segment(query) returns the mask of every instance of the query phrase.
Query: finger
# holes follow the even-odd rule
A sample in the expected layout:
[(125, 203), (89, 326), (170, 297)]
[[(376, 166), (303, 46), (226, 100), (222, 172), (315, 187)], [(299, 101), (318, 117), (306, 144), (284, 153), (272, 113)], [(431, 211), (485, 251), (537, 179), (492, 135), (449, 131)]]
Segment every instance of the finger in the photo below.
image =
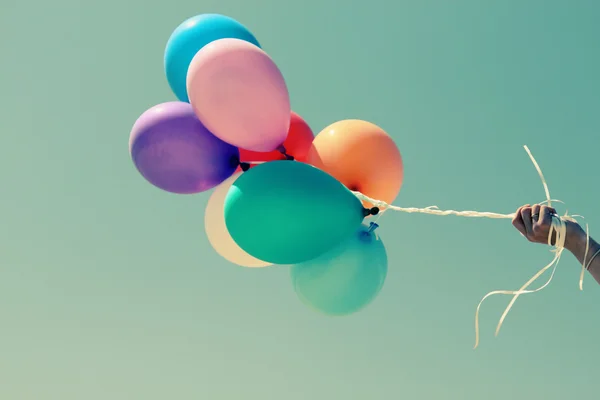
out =
[(523, 207), (520, 207), (515, 213), (515, 214), (512, 221), (513, 226), (524, 236), (526, 235), (526, 231), (524, 223), (522, 219), (521, 212), (521, 211)]
[(535, 225), (536, 222), (539, 221), (540, 217), (540, 213), (541, 207), (539, 204), (537, 204), (531, 207), (532, 219), (533, 224)]
[(527, 238), (531, 238), (533, 235), (532, 210), (528, 205), (527, 207), (523, 207), (521, 210), (521, 216), (525, 229)]
[(540, 210), (539, 211), (539, 218), (537, 224), (538, 225), (542, 226), (546, 226), (551, 225), (552, 221), (552, 218), (553, 214), (552, 209), (546, 206), (541, 206)]
[[(540, 218), (538, 222), (534, 227), (534, 229), (547, 229), (544, 227), (548, 227), (552, 225), (552, 220), (554, 215), (556, 215), (555, 210), (550, 207), (542, 206), (540, 212)], [(552, 231), (552, 235), (549, 239), (549, 244), (554, 245), (556, 241), (556, 232)]]

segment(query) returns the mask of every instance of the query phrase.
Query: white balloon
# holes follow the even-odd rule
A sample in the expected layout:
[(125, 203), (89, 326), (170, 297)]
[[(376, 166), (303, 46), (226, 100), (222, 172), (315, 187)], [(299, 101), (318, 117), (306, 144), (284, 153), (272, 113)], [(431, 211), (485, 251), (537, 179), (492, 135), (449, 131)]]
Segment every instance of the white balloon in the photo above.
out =
[(229, 261), (235, 264), (246, 267), (264, 267), (273, 265), (256, 258), (248, 254), (237, 245), (230, 235), (225, 224), (224, 209), (224, 202), (229, 189), (242, 172), (238, 172), (217, 186), (208, 201), (205, 213), (205, 230), (210, 243), (217, 253)]

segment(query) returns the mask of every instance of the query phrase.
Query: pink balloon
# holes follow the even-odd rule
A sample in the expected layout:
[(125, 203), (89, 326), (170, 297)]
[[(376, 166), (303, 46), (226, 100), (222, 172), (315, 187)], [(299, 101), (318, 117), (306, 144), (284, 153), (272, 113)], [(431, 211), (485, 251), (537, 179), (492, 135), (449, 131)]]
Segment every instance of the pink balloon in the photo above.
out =
[(187, 76), (187, 90), (190, 102), (197, 116), (210, 132), (222, 140), (237, 147), (252, 151), (265, 152), (274, 150), (286, 140), (290, 124), (291, 114), (290, 98), (284, 78), (272, 59), (260, 48), (246, 41), (226, 38), (214, 41), (202, 48), (195, 56), (190, 65)]

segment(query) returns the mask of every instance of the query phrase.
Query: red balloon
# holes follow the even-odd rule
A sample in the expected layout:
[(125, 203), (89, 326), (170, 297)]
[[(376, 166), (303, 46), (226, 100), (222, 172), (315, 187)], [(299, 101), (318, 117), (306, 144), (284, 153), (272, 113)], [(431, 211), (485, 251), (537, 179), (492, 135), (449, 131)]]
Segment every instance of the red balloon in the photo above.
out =
[[(308, 151), (310, 149), (314, 136), (313, 132), (304, 119), (292, 111), (291, 116), (290, 126), (287, 137), (283, 144), (287, 155), (294, 157), (295, 161), (305, 162)], [(240, 162), (244, 163), (259, 162), (265, 162), (279, 160), (286, 160), (285, 156), (281, 152), (276, 150), (269, 152), (256, 152), (243, 149), (240, 148)]]

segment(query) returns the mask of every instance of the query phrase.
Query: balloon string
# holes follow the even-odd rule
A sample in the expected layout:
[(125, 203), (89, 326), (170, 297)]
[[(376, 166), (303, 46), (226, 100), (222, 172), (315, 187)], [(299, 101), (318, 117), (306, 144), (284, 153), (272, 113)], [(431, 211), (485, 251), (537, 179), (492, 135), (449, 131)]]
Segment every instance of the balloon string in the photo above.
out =
[[(475, 349), (479, 344), (479, 314), (482, 303), (490, 296), (499, 294), (513, 296), (509, 304), (504, 311), (496, 327), (495, 335), (497, 336), (506, 317), (520, 295), (541, 291), (549, 285), (554, 276), (565, 246), (567, 228), (566, 221), (576, 222), (576, 217), (583, 218), (579, 215), (569, 215), (567, 211), (563, 216), (553, 215), (547, 243), (552, 247), (551, 252), (555, 254), (553, 260), (541, 269), (518, 290), (499, 290), (491, 291), (483, 297), (476, 308), (475, 317)], [(442, 216), (452, 215), (464, 217), (499, 219), (511, 219), (515, 218), (515, 213), (505, 214), (490, 212), (442, 210), (435, 206), (430, 206), (425, 208), (403, 207), (391, 205), (379, 200), (373, 199), (359, 192), (353, 191), (354, 195), (362, 200), (370, 203), (381, 210), (376, 222), (386, 210), (391, 210), (409, 213), (418, 213)], [(538, 204), (547, 204), (550, 208), (553, 202), (563, 203), (562, 201), (551, 199), (548, 186), (540, 167), (527, 146), (524, 147), (539, 175), (545, 192), (546, 200)], [(532, 290), (527, 289), (551, 268), (550, 278), (539, 288)], [(589, 248), (589, 227), (586, 222), (586, 248), (583, 260), (587, 260)], [(583, 291), (583, 282), (587, 266), (584, 261), (579, 280), (579, 288)], [(552, 242), (553, 236), (555, 236), (554, 245)]]

